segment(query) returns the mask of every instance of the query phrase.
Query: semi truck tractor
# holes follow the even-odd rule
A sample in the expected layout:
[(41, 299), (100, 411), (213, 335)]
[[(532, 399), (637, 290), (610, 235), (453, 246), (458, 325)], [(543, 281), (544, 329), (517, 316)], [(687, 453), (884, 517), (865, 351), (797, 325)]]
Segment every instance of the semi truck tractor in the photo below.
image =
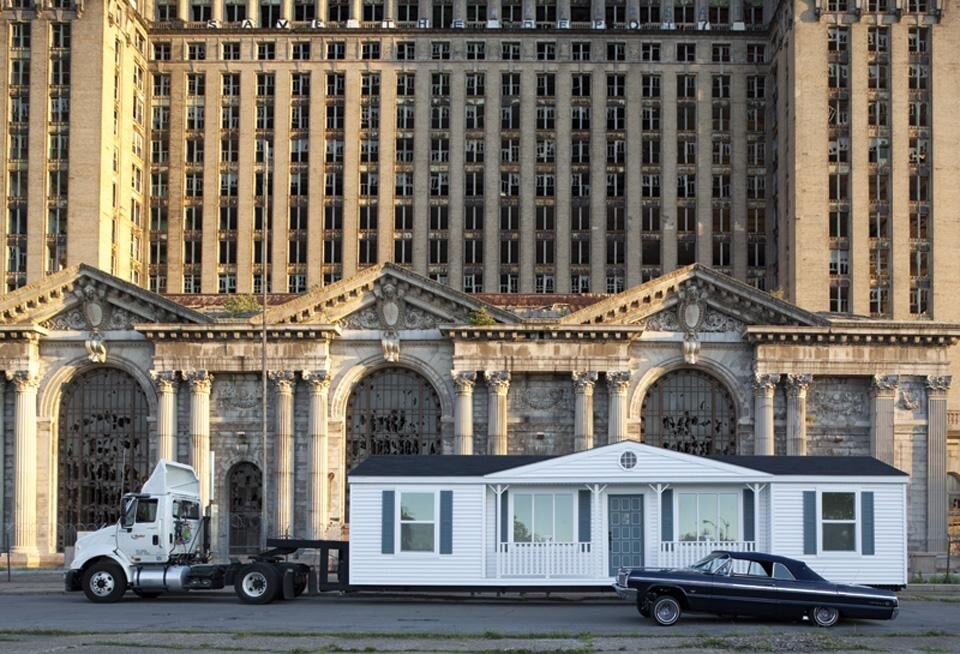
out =
[[(301, 595), (306, 588), (311, 569), (306, 564), (287, 561), (285, 557), (299, 548), (283, 546), (286, 541), (269, 541), (281, 545), (252, 556), (248, 562), (210, 563), (208, 519), (202, 516), (200, 501), (200, 482), (192, 467), (161, 459), (139, 493), (126, 494), (122, 499), (120, 518), (117, 523), (80, 537), (75, 544), (75, 556), (64, 578), (67, 591), (82, 591), (90, 601), (101, 603), (116, 602), (129, 590), (141, 598), (152, 598), (168, 592), (221, 589), (232, 585), (240, 599), (247, 603), (262, 604), (281, 598), (291, 598)], [(321, 542), (297, 541), (301, 545), (317, 545)]]

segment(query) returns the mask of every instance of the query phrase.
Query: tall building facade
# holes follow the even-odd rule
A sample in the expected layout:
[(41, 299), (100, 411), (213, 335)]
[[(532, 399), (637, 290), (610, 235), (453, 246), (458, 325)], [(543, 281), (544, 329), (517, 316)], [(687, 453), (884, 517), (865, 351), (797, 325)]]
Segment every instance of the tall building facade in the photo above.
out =
[[(912, 552), (943, 552), (948, 483), (960, 484), (960, 394), (949, 373), (959, 374), (960, 305), (949, 300), (960, 273), (957, 185), (948, 177), (960, 165), (960, 140), (948, 122), (960, 96), (960, 31), (955, 14), (936, 0), (685, 1), (137, 0), (9, 0), (0, 11), (5, 38), (0, 53), (5, 257), (0, 257), (0, 367), (5, 373), (0, 419), (5, 517), (23, 560), (54, 556), (86, 524), (108, 515), (117, 488), (83, 476), (86, 440), (69, 430), (90, 406), (117, 408), (115, 388), (139, 388), (123, 406), (131, 420), (104, 429), (103, 443), (138, 442), (136, 475), (159, 455), (186, 460), (220, 480), (237, 478), (238, 504), (220, 514), (222, 549), (234, 548), (233, 517), (259, 502), (277, 508), (272, 533), (336, 533), (347, 517), (343, 480), (351, 465), (371, 451), (558, 453), (630, 437), (697, 452), (872, 454), (912, 472)], [(268, 453), (259, 448), (257, 328), (224, 313), (213, 297), (264, 292), (280, 295), (269, 313), (272, 381)], [(689, 404), (668, 405), (672, 396), (709, 398), (698, 434), (686, 429)], [(394, 406), (430, 427), (416, 444), (396, 427)], [(225, 506), (234, 488), (217, 487)], [(704, 426), (723, 429), (722, 444)], [(402, 402), (424, 397), (416, 411)]]

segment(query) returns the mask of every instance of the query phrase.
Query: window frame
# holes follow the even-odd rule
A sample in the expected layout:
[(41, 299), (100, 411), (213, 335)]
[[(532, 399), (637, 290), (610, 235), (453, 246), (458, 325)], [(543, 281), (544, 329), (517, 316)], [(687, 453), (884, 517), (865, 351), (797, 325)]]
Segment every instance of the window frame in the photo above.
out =
[[(398, 554), (419, 556), (439, 554), (439, 527), (440, 521), (439, 492), (431, 489), (396, 489), (397, 506), (395, 517), (396, 526), (395, 535), (395, 547), (394, 551)], [(433, 500), (433, 517), (432, 521), (422, 520), (404, 520), (402, 509), (404, 495), (431, 495)], [(405, 525), (416, 525), (433, 524), (433, 531), (432, 548), (428, 550), (409, 550), (403, 549), (403, 527)]]
[[(862, 492), (856, 489), (845, 487), (839, 488), (817, 489), (817, 555), (860, 556), (862, 547)], [(854, 519), (823, 519), (823, 496), (829, 494), (853, 495)], [(825, 549), (824, 544), (824, 524), (851, 524), (853, 528), (853, 549)]]
[[(578, 497), (576, 490), (552, 489), (537, 489), (532, 488), (509, 493), (509, 514), (508, 543), (513, 544), (554, 543), (563, 544), (576, 543), (580, 542), (578, 533), (579, 515)], [(537, 496), (549, 496), (551, 500), (550, 508), (551, 516), (551, 536), (546, 540), (535, 540), (536, 526), (536, 500)], [(517, 540), (515, 531), (516, 517), (516, 501), (520, 497), (530, 497), (530, 519), (532, 531), (529, 540)], [(557, 540), (557, 496), (568, 498), (570, 505), (570, 541)]]

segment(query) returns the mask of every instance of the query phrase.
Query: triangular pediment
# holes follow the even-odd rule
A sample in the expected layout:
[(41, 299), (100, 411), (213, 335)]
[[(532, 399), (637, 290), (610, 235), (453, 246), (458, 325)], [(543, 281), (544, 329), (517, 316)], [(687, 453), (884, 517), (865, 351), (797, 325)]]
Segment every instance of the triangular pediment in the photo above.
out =
[(524, 483), (668, 483), (695, 482), (704, 483), (730, 481), (734, 482), (764, 479), (771, 475), (753, 469), (704, 457), (683, 453), (633, 441), (623, 441), (484, 475), (487, 480), (513, 484)]
[(561, 323), (575, 325), (645, 325), (648, 331), (709, 332), (740, 332), (747, 325), (815, 326), (827, 324), (827, 320), (816, 314), (809, 312), (710, 268), (695, 264), (677, 270), (586, 307), (565, 317)]
[(80, 264), (48, 276), (4, 296), (0, 302), (0, 325), (39, 325), (51, 330), (125, 330), (142, 323), (174, 323), (203, 324), (213, 322), (209, 317), (180, 305), (161, 296), (85, 264)]
[[(346, 329), (371, 329), (392, 331), (435, 328), (444, 325), (470, 324), (479, 318), (503, 324), (513, 324), (521, 321), (514, 314), (484, 302), (473, 296), (458, 291), (394, 264), (387, 263), (366, 269), (355, 275), (271, 309), (267, 313), (267, 322), (273, 324), (306, 323), (339, 324)], [(260, 322), (258, 316), (252, 322)]]

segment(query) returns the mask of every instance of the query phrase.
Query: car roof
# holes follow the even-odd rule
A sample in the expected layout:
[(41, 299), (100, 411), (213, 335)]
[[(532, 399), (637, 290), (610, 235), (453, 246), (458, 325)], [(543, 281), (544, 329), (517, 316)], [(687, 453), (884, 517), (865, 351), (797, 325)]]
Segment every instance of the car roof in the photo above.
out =
[(750, 561), (776, 563), (780, 563), (786, 566), (798, 579), (817, 580), (822, 580), (822, 578), (809, 568), (805, 562), (777, 555), (759, 552), (744, 552), (724, 550), (714, 550), (714, 554), (728, 555), (733, 558)]

